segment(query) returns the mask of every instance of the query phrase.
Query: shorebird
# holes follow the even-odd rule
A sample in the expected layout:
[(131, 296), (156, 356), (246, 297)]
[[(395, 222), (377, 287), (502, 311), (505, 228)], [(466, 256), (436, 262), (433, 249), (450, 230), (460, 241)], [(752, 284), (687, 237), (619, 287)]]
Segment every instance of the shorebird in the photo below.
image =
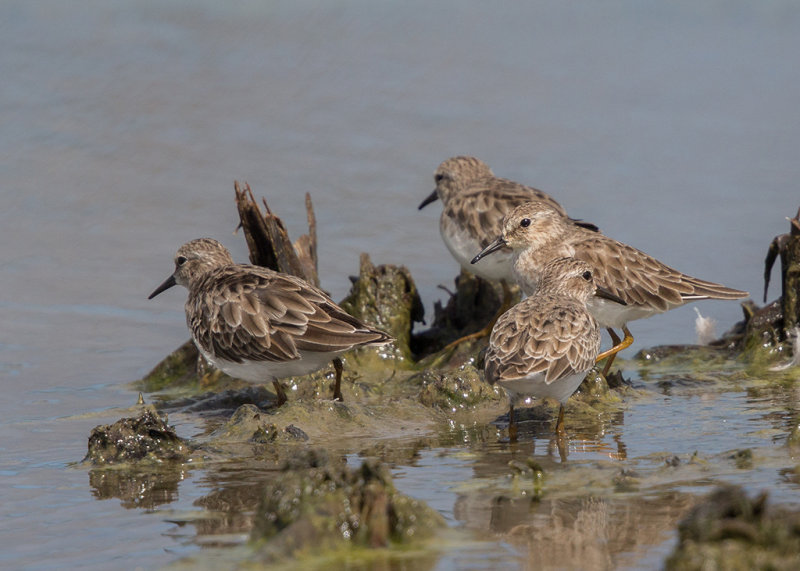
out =
[[(566, 221), (559, 211), (542, 202), (530, 202), (517, 207), (505, 216), (499, 236), (472, 259), (475, 264), (484, 257), (507, 247), (513, 250), (513, 270), (516, 281), (528, 296), (535, 291), (538, 278), (546, 264), (555, 258), (573, 257), (591, 264), (597, 285), (627, 302), (625, 306), (598, 298), (590, 299), (586, 305), (602, 327), (607, 329), (617, 349), (606, 364), (602, 374), (607, 375), (616, 353), (632, 344), (633, 337), (626, 325), (630, 321), (643, 318), (681, 306), (692, 301), (706, 299), (737, 299), (748, 297), (748, 293), (687, 275), (670, 267), (642, 251), (602, 234), (579, 227)], [(625, 338), (621, 341), (613, 329), (622, 329)]]
[(538, 275), (535, 291), (527, 298), (510, 309), (499, 318), (492, 331), (485, 359), (485, 378), (491, 384), (500, 384), (509, 394), (509, 439), (516, 440), (517, 428), (514, 416), (514, 401), (521, 395), (538, 398), (551, 397), (561, 403), (555, 432), (563, 433), (565, 404), (600, 357), (600, 336), (598, 323), (587, 309), (587, 302), (595, 296), (624, 307), (622, 300), (595, 284), (593, 270), (589, 264), (572, 258), (557, 258), (544, 265)]
[(182, 285), (188, 289), (188, 298), (185, 305), (186, 320), (196, 346), (205, 358), (228, 375), (252, 382), (271, 380), (276, 391), (278, 407), (286, 401), (286, 393), (278, 379), (308, 374), (333, 361), (335, 372), (333, 399), (343, 401), (341, 390), (342, 364), (339, 355), (356, 347), (385, 344), (393, 340), (390, 336), (349, 315), (322, 291), (298, 277), (273, 271), (264, 267), (234, 263), (227, 249), (216, 240), (205, 238), (190, 241), (179, 248), (175, 256), (175, 270), (147, 299), (152, 298), (175, 285)]

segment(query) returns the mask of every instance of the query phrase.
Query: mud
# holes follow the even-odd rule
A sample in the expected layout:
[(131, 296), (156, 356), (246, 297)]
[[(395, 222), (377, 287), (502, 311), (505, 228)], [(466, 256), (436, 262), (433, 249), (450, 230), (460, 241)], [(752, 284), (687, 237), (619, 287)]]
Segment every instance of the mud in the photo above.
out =
[(674, 553), (667, 559), (665, 568), (669, 570), (714, 569), (767, 569), (784, 570), (797, 569), (800, 564), (800, 511), (783, 509), (769, 505), (767, 492), (750, 498), (742, 488), (734, 486), (723, 486), (713, 492), (697, 505), (679, 525), (679, 543)]
[[(792, 337), (784, 328), (781, 299), (761, 309), (751, 303), (744, 306), (744, 319), (710, 346), (666, 346), (643, 349), (607, 379), (593, 371), (567, 405), (565, 438), (553, 434), (557, 404), (531, 401), (518, 408), (519, 442), (507, 442), (506, 395), (482, 381), (483, 338), (442, 351), (449, 341), (480, 328), (493, 312), (486, 310), (476, 319), (455, 318), (474, 305), (492, 309), (500, 300), (497, 289), (465, 274), (458, 278), (451, 300), (427, 330), (415, 332), (423, 307), (407, 269), (375, 264), (365, 254), (345, 305), (353, 314), (386, 328), (397, 340), (391, 347), (355, 351), (344, 356), (343, 402), (331, 401), (332, 367), (303, 378), (287, 379), (289, 402), (276, 409), (270, 388), (245, 384), (208, 368), (187, 342), (136, 385), (155, 405), (139, 405), (140, 415), (94, 430), (86, 459), (93, 493), (99, 498), (118, 498), (124, 507), (148, 509), (173, 502), (186, 475), (199, 472), (210, 491), (195, 502), (196, 513), (175, 520), (190, 527), (203, 556), (186, 556), (175, 563), (176, 568), (277, 564), (322, 568), (337, 563), (366, 569), (456, 567), (461, 555), (479, 557), (487, 568), (514, 564), (534, 568), (648, 568), (695, 569), (707, 561), (785, 568), (796, 563), (797, 506), (768, 510), (759, 490), (770, 486), (784, 503), (800, 489), (800, 403), (795, 389), (800, 370), (793, 362)], [(181, 439), (162, 417), (192, 418), (201, 431)], [(750, 491), (708, 492), (715, 485), (749, 485)]]

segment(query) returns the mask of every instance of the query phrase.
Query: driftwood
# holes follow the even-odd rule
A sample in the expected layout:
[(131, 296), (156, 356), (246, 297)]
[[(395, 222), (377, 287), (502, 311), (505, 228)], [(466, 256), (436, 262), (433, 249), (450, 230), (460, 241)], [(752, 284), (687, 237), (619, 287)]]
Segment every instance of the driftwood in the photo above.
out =
[(769, 247), (764, 266), (764, 289), (763, 298), (766, 303), (772, 269), (779, 256), (781, 260), (781, 281), (782, 295), (765, 306), (760, 308), (750, 300), (743, 303), (744, 321), (739, 323), (718, 342), (722, 344), (732, 340), (731, 347), (745, 351), (773, 345), (786, 341), (789, 333), (800, 325), (800, 208), (795, 218), (786, 218), (790, 223), (790, 232), (774, 237)]
[(770, 245), (765, 262), (764, 283), (764, 301), (766, 302), (768, 288), (772, 267), (779, 255), (781, 260), (781, 275), (782, 295), (780, 301), (783, 317), (783, 328), (784, 332), (800, 325), (800, 208), (795, 217), (788, 219), (790, 223), (790, 232), (775, 237)]
[(316, 222), (310, 196), (307, 192), (305, 200), (309, 230), (309, 234), (301, 236), (293, 245), (281, 219), (274, 215), (268, 206), (266, 200), (262, 199), (266, 214), (262, 214), (248, 183), (241, 185), (235, 180), (234, 185), (237, 207), (240, 218), (240, 226), (243, 230), (248, 247), (252, 264), (267, 267), (273, 270), (298, 276), (319, 287), (317, 259)]

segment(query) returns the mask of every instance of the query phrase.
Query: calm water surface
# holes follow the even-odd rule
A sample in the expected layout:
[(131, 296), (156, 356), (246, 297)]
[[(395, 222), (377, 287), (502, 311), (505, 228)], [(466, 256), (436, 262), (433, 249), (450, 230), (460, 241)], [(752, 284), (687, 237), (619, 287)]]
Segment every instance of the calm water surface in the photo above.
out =
[[(288, 224), (293, 237), (304, 231), (303, 193), (312, 193), (319, 226), (322, 282), (337, 300), (345, 295), (363, 250), (376, 262), (407, 265), (429, 310), (458, 271), (438, 235), (439, 206), (415, 209), (432, 188), (432, 172), (440, 161), (455, 154), (471, 153), (486, 160), (498, 174), (537, 186), (557, 197), (574, 216), (592, 220), (606, 232), (693, 274), (761, 295), (761, 266), (766, 247), (799, 206), (800, 84), (794, 59), (800, 51), (800, 7), (794, 2), (531, 2), (495, 8), (481, 2), (246, 2), (231, 6), (212, 2), (3, 2), (0, 6), (0, 192), (2, 196), (0, 372), (4, 388), (0, 406), (0, 568), (156, 568), (201, 550), (192, 533), (167, 521), (208, 491), (201, 472), (182, 475), (170, 504), (129, 510), (117, 500), (97, 500), (84, 469), (70, 464), (82, 458), (91, 427), (118, 419), (137, 398), (129, 385), (188, 337), (183, 320), (183, 294), (176, 291), (148, 303), (146, 296), (171, 270), (171, 259), (179, 244), (199, 236), (217, 237), (243, 262), (247, 256), (232, 198), (234, 179), (246, 180)], [(454, 526), (482, 530), (480, 519), (458, 502), (459, 486), (475, 476), (473, 463), (445, 450), (451, 460), (398, 468), (399, 487), (434, 504)], [(620, 430), (632, 459), (655, 452), (692, 453), (692, 444), (658, 430), (668, 416), (675, 431), (691, 429), (674, 418), (676, 403), (657, 397), (630, 409)], [(694, 310), (685, 308), (633, 325), (637, 349), (652, 344), (694, 342)], [(706, 410), (700, 396), (680, 400), (690, 417), (747, 407), (744, 393), (732, 392)], [(469, 565), (523, 564), (525, 547), (492, 544)], [(698, 306), (725, 330), (742, 315), (737, 303), (712, 302)], [(740, 446), (716, 417), (710, 420), (704, 446), (719, 452)], [(591, 448), (616, 446), (609, 434), (583, 450), (577, 442), (569, 459), (594, 458)], [(746, 437), (770, 426), (763, 414), (752, 414), (741, 429)], [(651, 559), (614, 560), (614, 565), (650, 566), (663, 555), (656, 546)], [(443, 569), (467, 565), (459, 556), (446, 552), (436, 564)], [(174, 418), (182, 436), (198, 431), (190, 418)], [(776, 484), (775, 470), (763, 474), (763, 485)]]

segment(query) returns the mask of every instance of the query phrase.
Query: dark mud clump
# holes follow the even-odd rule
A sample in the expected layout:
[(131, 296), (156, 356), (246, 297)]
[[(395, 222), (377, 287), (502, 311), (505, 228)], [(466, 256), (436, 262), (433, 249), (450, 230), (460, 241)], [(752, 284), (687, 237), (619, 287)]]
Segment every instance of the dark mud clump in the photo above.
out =
[(775, 237), (770, 245), (765, 262), (764, 285), (764, 301), (766, 301), (772, 266), (779, 255), (781, 260), (781, 278), (782, 294), (780, 300), (783, 317), (783, 327), (786, 332), (800, 324), (800, 208), (794, 218), (789, 219), (790, 223), (790, 229), (789, 233), (781, 235)]
[(191, 448), (157, 412), (153, 406), (144, 406), (138, 417), (124, 418), (110, 425), (102, 425), (93, 429), (88, 441), (88, 452), (83, 461), (96, 465), (100, 465), (147, 461), (156, 462), (186, 460), (192, 452)]
[[(412, 339), (412, 349), (419, 359), (440, 351), (451, 342), (466, 335), (479, 331), (488, 324), (501, 307), (503, 296), (501, 287), (463, 270), (455, 279), (455, 290), (451, 294), (445, 306), (438, 301), (434, 303), (434, 320), (429, 328), (414, 335)], [(517, 288), (514, 300), (518, 301), (520, 295)]]
[(409, 498), (395, 491), (386, 465), (366, 461), (358, 468), (350, 468), (342, 460), (330, 460), (324, 451), (309, 449), (299, 453), (283, 465), (281, 476), (267, 483), (256, 516), (251, 538), (257, 543), (264, 542), (260, 549), (261, 556), (268, 561), (305, 555), (312, 556), (331, 550), (359, 547), (374, 548), (405, 544), (430, 538), (432, 531), (445, 526), (444, 520), (437, 512), (421, 502)]
[[(800, 209), (794, 217), (790, 219), (790, 232), (774, 237), (771, 243), (765, 260), (763, 301), (766, 303), (773, 265), (779, 257), (781, 261), (780, 283), (782, 296), (760, 308), (754, 302), (744, 302), (743, 307), (746, 318), (722, 338), (732, 342), (732, 346), (753, 360), (767, 360), (775, 353), (783, 349), (782, 344), (787, 341), (791, 333), (800, 326)], [(763, 354), (766, 349), (766, 359)]]
[(705, 500), (694, 508), (679, 525), (679, 544), (674, 553), (667, 559), (665, 568), (669, 570), (732, 569), (757, 569), (792, 570), (800, 568), (800, 513), (768, 506), (766, 492), (751, 499), (740, 487), (726, 486), (716, 490)]
[[(424, 309), (415, 285), (408, 269), (402, 266), (384, 265), (375, 266), (364, 252), (360, 257), (359, 276), (352, 279), (353, 283), (350, 293), (341, 303), (341, 307), (354, 316), (383, 330), (394, 338), (393, 349), (393, 358), (404, 360), (411, 364), (414, 360), (411, 348), (411, 333), (415, 322), (422, 322), (424, 317)], [(385, 354), (386, 349), (379, 350)]]

